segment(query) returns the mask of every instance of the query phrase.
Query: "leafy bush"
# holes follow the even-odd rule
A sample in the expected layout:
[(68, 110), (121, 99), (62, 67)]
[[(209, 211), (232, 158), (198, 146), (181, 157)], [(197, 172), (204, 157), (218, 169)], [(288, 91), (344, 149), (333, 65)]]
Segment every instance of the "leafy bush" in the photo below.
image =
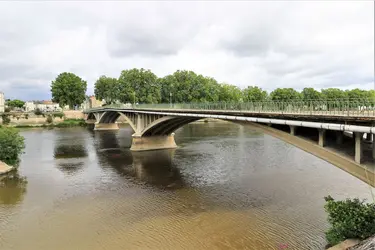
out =
[(10, 123), (10, 119), (8, 114), (2, 114), (2, 122), (5, 126), (6, 125)]
[(8, 107), (6, 107), (4, 111), (6, 113), (8, 113), (12, 110)]
[(326, 202), (324, 207), (328, 215), (328, 221), (331, 225), (331, 228), (326, 233), (326, 238), (330, 245), (335, 245), (346, 239), (352, 238), (359, 239), (365, 239), (375, 234), (375, 203), (365, 203), (365, 200), (361, 201), (357, 198), (352, 200), (348, 199), (341, 201), (336, 201), (330, 196), (324, 198)]
[(0, 161), (2, 161), (9, 165), (16, 165), (19, 161), (19, 155), (22, 153), (25, 146), (24, 143), (24, 137), (20, 135), (17, 129), (11, 128), (0, 128)]
[(50, 124), (53, 122), (53, 119), (51, 115), (48, 115), (46, 121), (49, 125)]
[(66, 127), (71, 127), (78, 126), (85, 127), (87, 125), (84, 119), (67, 119), (62, 122), (55, 125), (57, 127), (61, 127), (59, 128)]
[(25, 114), (25, 119), (28, 119), (29, 118), (29, 114)]
[(38, 108), (34, 110), (34, 114), (38, 116), (41, 115), (43, 115), (42, 111)]

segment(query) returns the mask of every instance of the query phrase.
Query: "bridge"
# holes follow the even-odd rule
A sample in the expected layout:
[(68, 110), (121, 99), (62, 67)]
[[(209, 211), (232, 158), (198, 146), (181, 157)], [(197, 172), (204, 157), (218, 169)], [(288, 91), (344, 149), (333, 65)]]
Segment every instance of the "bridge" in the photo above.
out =
[(375, 145), (374, 140), (375, 126), (375, 100), (339, 99), (340, 100), (323, 100), (276, 102), (226, 103), (195, 103), (165, 104), (118, 104), (95, 108), (84, 111), (87, 123), (93, 124), (95, 130), (118, 130), (117, 118), (123, 117), (134, 131), (131, 150), (138, 151), (177, 148), (174, 138), (174, 131), (187, 124), (201, 119), (214, 118), (252, 126), (253, 128), (280, 139), (335, 165), (374, 187), (375, 187)]

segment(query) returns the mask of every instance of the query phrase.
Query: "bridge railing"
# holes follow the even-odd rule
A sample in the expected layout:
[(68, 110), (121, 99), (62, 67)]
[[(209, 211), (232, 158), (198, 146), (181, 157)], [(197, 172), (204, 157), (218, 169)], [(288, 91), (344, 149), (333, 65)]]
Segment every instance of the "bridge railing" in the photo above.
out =
[(164, 103), (160, 104), (113, 104), (98, 108), (98, 109), (107, 108), (147, 109), (150, 110), (190, 110), (235, 111), (254, 113), (272, 113), (318, 115), (349, 116), (375, 116), (375, 99), (336, 99), (332, 100), (318, 100), (284, 101), (243, 102), (228, 102), (206, 103), (176, 103), (168, 104)]

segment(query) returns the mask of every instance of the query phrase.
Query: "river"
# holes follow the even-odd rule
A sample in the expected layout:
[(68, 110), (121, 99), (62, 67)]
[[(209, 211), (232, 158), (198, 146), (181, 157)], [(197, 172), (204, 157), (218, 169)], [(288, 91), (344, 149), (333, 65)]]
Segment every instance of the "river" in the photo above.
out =
[(324, 232), (328, 226), (324, 209), (324, 196), (330, 195), (338, 199), (357, 197), (370, 199), (370, 191), (368, 186), (345, 172), (297, 148), (267, 135), (257, 132), (250, 127), (225, 122), (191, 123), (176, 132), (177, 149), (134, 153), (129, 150), (132, 131), (128, 126), (114, 132), (103, 131), (97, 132), (82, 128), (56, 129), (31, 129), (21, 131), (26, 141), (26, 148), (17, 174), (3, 178), (0, 182), (0, 250), (65, 250), (70, 249), (89, 250), (108, 249), (112, 250), (163, 249), (324, 249), (325, 243)]

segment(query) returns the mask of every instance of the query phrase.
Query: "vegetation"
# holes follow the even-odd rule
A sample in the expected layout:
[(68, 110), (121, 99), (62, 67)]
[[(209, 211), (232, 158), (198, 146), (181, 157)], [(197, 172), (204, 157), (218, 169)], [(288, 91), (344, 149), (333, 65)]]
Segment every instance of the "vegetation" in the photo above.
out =
[(17, 129), (13, 128), (6, 128), (2, 127), (4, 128), (0, 128), (0, 161), (2, 161), (9, 165), (10, 165), (14, 166), (18, 164), (20, 154), (22, 153), (25, 146), (24, 143), (24, 139), (19, 133)]
[(6, 105), (12, 109), (13, 108), (22, 108), (24, 106), (25, 102), (17, 99), (13, 100), (10, 100), (6, 102)]
[(118, 81), (116, 78), (112, 78), (104, 76), (102, 76), (96, 81), (95, 85), (95, 89), (94, 91), (96, 99), (101, 100), (105, 99), (106, 104), (111, 104), (117, 100), (119, 99), (119, 86)]
[(343, 201), (336, 201), (330, 196), (327, 197), (325, 197), (326, 202), (325, 209), (328, 214), (328, 221), (331, 225), (331, 227), (326, 233), (326, 238), (330, 245), (334, 245), (346, 239), (352, 238), (361, 239), (365, 239), (375, 234), (375, 203), (366, 203), (357, 199), (352, 199), (354, 200), (347, 199)]
[(34, 110), (34, 114), (38, 116), (41, 115), (43, 115), (43, 112), (38, 108), (37, 108)]
[(73, 127), (78, 126), (85, 127), (87, 125), (84, 119), (67, 119), (63, 121), (63, 122), (55, 124), (54, 127), (62, 128), (65, 127)]
[(64, 113), (60, 112), (58, 113), (53, 113), (52, 116), (55, 117), (63, 118), (64, 117)]
[(335, 88), (330, 88), (319, 91), (312, 88), (305, 88), (300, 92), (290, 88), (279, 88), (269, 93), (261, 88), (256, 86), (248, 86), (242, 90), (236, 86), (225, 83), (219, 83), (213, 78), (201, 75), (192, 71), (182, 70), (178, 70), (172, 74), (159, 78), (149, 70), (141, 69), (132, 69), (122, 71), (119, 79), (102, 76), (95, 83), (95, 97), (100, 100), (105, 99), (108, 105), (117, 101), (124, 103), (170, 103), (213, 102), (239, 102), (278, 101), (301, 100), (308, 101), (313, 100), (370, 98), (375, 100), (375, 90), (368, 91), (359, 89), (347, 90), (343, 90)]
[(87, 87), (87, 83), (79, 77), (72, 73), (65, 72), (58, 75), (56, 79), (51, 83), (51, 89), (53, 101), (59, 103), (60, 107), (67, 105), (73, 110), (74, 106), (82, 104), (85, 99), (85, 94)]
[(48, 115), (46, 121), (49, 125), (50, 124), (53, 123), (53, 119), (51, 115)]
[(2, 114), (1, 118), (2, 116), (2, 124), (6, 125), (10, 123), (10, 119), (8, 114)]

